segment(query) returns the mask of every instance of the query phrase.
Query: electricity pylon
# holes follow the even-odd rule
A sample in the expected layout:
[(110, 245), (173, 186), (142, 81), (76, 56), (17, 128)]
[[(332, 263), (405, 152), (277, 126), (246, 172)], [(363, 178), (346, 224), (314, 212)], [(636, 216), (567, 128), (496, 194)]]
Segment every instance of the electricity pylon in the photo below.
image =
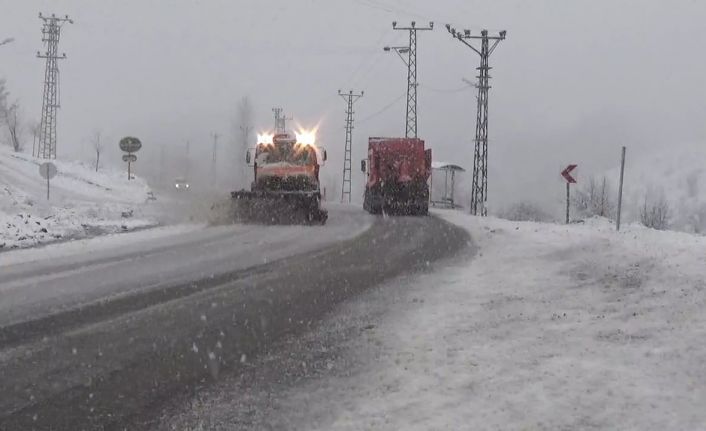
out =
[(37, 57), (46, 59), (45, 76), (41, 120), (40, 125), (38, 155), (45, 159), (55, 159), (57, 148), (57, 110), (60, 106), (58, 59), (66, 59), (66, 54), (58, 55), (58, 45), (63, 24), (73, 22), (67, 15), (63, 18), (57, 17), (53, 14), (48, 17), (40, 13), (39, 18), (43, 20), (42, 35), (42, 41), (47, 45), (44, 53), (37, 52)]
[[(487, 216), (488, 182), (488, 111), (489, 69), (489, 57), (497, 46), (506, 36), (506, 31), (501, 31), (496, 35), (489, 35), (488, 30), (482, 30), (480, 36), (472, 35), (470, 30), (458, 31), (447, 24), (446, 28), (452, 36), (470, 48), (480, 56), (480, 66), (476, 69), (479, 71), (476, 87), (478, 88), (475, 142), (470, 212), (474, 215)], [(476, 48), (470, 41), (476, 39), (480, 40), (480, 48)]]
[(344, 203), (346, 195), (350, 204), (351, 201), (351, 187), (352, 141), (353, 119), (353, 103), (362, 97), (365, 93), (361, 91), (360, 94), (354, 93), (351, 89), (348, 93), (344, 93), (339, 90), (338, 93), (347, 103), (346, 116), (346, 124), (345, 128), (346, 132), (345, 139), (345, 145), (343, 171), (343, 176), (341, 196), (341, 202)]

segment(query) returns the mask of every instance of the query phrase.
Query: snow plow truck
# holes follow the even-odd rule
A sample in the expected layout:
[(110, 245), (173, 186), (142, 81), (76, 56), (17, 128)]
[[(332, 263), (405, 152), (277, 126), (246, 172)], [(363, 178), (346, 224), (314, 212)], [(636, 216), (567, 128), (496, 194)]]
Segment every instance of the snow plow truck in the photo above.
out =
[(326, 151), (315, 146), (316, 133), (304, 131), (293, 135), (288, 133), (268, 134), (260, 134), (255, 148), (248, 151), (246, 157), (247, 164), (253, 167), (254, 179), (250, 189), (231, 192), (234, 208), (236, 221), (270, 224), (325, 224), (328, 215), (326, 210), (322, 208), (319, 175), (320, 167), (326, 159)]
[(425, 144), (423, 140), (415, 138), (387, 138), (369, 137), (368, 159), (361, 162), (361, 170), (368, 173), (364, 196), (364, 209), (370, 213), (375, 214), (381, 213), (403, 215), (424, 215), (428, 214), (429, 192), (428, 180), (431, 173), (431, 149), (425, 149)]

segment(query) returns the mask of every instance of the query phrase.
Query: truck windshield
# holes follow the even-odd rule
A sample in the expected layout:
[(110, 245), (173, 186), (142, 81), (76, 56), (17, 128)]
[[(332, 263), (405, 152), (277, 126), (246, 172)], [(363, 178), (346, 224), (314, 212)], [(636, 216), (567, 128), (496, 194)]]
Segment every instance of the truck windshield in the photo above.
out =
[(297, 145), (293, 143), (285, 143), (259, 148), (258, 151), (257, 162), (259, 165), (276, 163), (289, 163), (299, 165), (306, 165), (312, 163), (315, 159), (314, 150), (310, 147), (302, 145)]

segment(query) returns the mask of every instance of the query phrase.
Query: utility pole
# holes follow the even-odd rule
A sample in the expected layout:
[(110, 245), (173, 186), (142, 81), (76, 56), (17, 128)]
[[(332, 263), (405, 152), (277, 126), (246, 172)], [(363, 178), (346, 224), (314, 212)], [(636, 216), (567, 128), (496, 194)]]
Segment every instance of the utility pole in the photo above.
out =
[(46, 59), (45, 76), (42, 109), (39, 137), (38, 155), (45, 159), (56, 159), (57, 131), (57, 110), (60, 106), (59, 79), (58, 60), (67, 58), (65, 53), (58, 55), (58, 45), (62, 26), (67, 22), (73, 24), (72, 20), (67, 15), (61, 19), (53, 14), (49, 17), (43, 16), (40, 12), (39, 17), (43, 21), (42, 34), (42, 40), (46, 45), (46, 50), (43, 54), (38, 51), (36, 57)]
[(344, 93), (339, 90), (338, 93), (347, 103), (346, 116), (346, 124), (345, 128), (346, 132), (345, 139), (345, 145), (342, 188), (341, 197), (341, 203), (343, 203), (347, 194), (349, 204), (351, 201), (351, 163), (353, 119), (353, 103), (365, 95), (363, 91), (358, 94), (354, 93), (351, 89), (348, 93)]
[[(496, 35), (489, 35), (488, 30), (482, 30), (479, 36), (472, 35), (470, 30), (458, 31), (447, 24), (446, 28), (453, 37), (461, 42), (478, 54), (481, 58), (480, 65), (477, 69), (479, 72), (477, 86), (478, 90), (477, 103), (477, 110), (472, 188), (471, 193), (471, 214), (485, 216), (487, 215), (488, 183), (487, 175), (488, 169), (488, 111), (489, 69), (489, 58), (501, 40), (506, 39), (506, 31), (501, 31)], [(470, 41), (476, 39), (480, 40), (480, 48), (476, 48)]]
[(213, 140), (212, 163), (212, 170), (214, 181), (214, 183), (218, 184), (217, 165), (217, 142), (219, 137), (218, 133), (213, 132), (215, 133), (212, 133)]
[(287, 118), (284, 113), (283, 109), (280, 107), (276, 107), (272, 109), (275, 119), (275, 134), (282, 133), (286, 133), (286, 120), (292, 120), (292, 118)]
[(164, 181), (165, 159), (165, 152), (164, 143), (160, 144), (160, 155), (159, 174), (159, 178), (158, 180), (160, 185), (164, 185)]
[[(418, 85), (417, 78), (417, 31), (433, 30), (433, 22), (429, 22), (429, 27), (417, 27), (414, 20), (409, 27), (398, 27), (396, 21), (393, 21), (392, 26), (394, 30), (400, 30), (409, 31), (409, 42), (408, 46), (403, 46), (391, 47), (387, 46), (383, 48), (385, 52), (395, 51), (400, 57), (408, 68), (407, 83), (406, 125), (405, 137), (417, 138), (417, 89)], [(407, 54), (406, 59), (403, 54)]]
[(242, 134), (242, 143), (243, 147), (247, 150), (249, 141), (249, 137), (250, 133), (252, 130), (252, 126), (248, 125), (244, 126), (239, 126), (239, 128)]
[(189, 161), (190, 154), (190, 140), (189, 142), (187, 139), (185, 148), (186, 152), (185, 165), (185, 179), (190, 182), (189, 174), (190, 159)]
[(621, 163), (619, 183), (618, 205), (617, 209), (616, 230), (619, 231), (621, 222), (621, 214), (622, 202), (623, 190), (624, 172), (626, 152), (626, 147), (623, 145), (621, 155)]

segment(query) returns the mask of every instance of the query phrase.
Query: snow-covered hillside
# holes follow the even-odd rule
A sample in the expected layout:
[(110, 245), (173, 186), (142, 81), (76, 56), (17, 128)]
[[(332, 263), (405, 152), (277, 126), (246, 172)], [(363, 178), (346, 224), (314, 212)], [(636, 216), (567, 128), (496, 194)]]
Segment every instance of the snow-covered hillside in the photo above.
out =
[(11, 248), (25, 247), (67, 238), (82, 237), (103, 233), (123, 231), (155, 224), (154, 220), (142, 216), (141, 207), (146, 203), (151, 192), (145, 182), (138, 178), (128, 182), (125, 173), (104, 168), (97, 172), (90, 166), (77, 162), (54, 160), (58, 173), (51, 181), (49, 202), (46, 197), (46, 181), (39, 175), (39, 165), (44, 161), (23, 153), (15, 153), (5, 147), (0, 147), (0, 250)]

